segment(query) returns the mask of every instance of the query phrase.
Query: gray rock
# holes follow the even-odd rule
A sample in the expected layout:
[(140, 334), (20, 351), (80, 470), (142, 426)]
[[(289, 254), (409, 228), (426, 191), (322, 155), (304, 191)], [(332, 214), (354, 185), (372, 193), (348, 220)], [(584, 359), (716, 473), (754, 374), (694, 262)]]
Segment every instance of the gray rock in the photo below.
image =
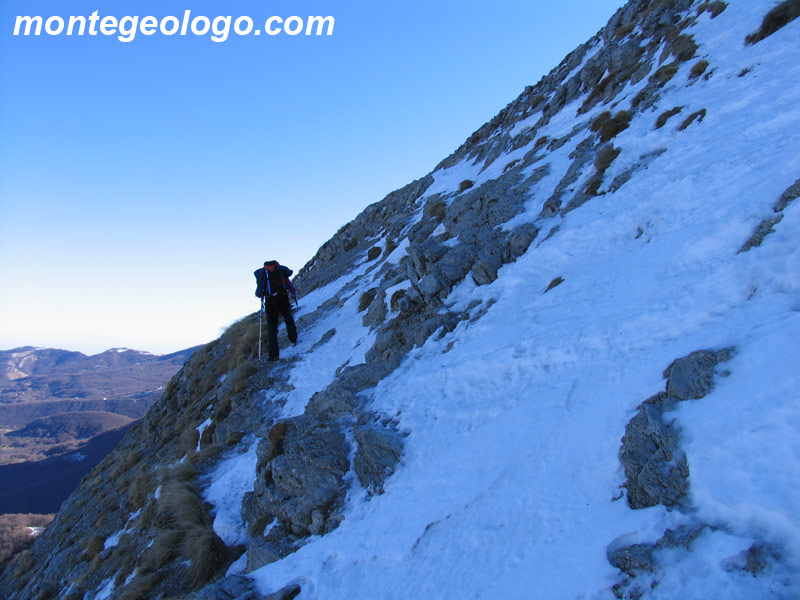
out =
[(362, 320), (364, 326), (368, 327), (371, 329), (375, 328), (385, 320), (387, 312), (385, 297), (385, 292), (379, 290), (372, 301), (367, 312)]
[(667, 394), (679, 400), (698, 399), (703, 397), (709, 393), (713, 386), (713, 378), (716, 365), (729, 359), (733, 353), (733, 349), (730, 348), (718, 351), (700, 350), (673, 362), (665, 371), (664, 376), (669, 378), (667, 385)]
[(665, 390), (640, 405), (636, 414), (627, 425), (623, 436), (620, 457), (626, 476), (625, 484), (629, 505), (635, 509), (653, 506), (660, 504), (670, 507), (682, 507), (686, 505), (689, 469), (687, 458), (679, 446), (679, 434), (676, 427), (664, 417), (664, 413), (672, 408), (676, 402), (701, 398), (712, 390), (715, 365), (729, 359), (734, 353), (733, 347), (716, 351), (706, 350), (696, 351), (671, 363), (663, 373), (668, 379)]
[(631, 576), (635, 576), (638, 571), (654, 571), (654, 563), (653, 552), (655, 548), (653, 544), (635, 544), (621, 548), (609, 553), (608, 559), (611, 564), (625, 573)]
[(498, 276), (498, 270), (502, 267), (503, 263), (500, 253), (503, 249), (493, 248), (487, 248), (480, 251), (476, 261), (472, 269), (472, 277), (477, 286), (488, 284), (496, 280)]
[(385, 480), (393, 473), (402, 453), (403, 446), (400, 434), (393, 430), (374, 423), (355, 427), (354, 436), (358, 447), (354, 462), (355, 471), (362, 486), (371, 493), (382, 493)]
[(442, 290), (444, 286), (438, 277), (434, 273), (430, 273), (419, 279), (418, 286), (419, 292), (426, 297), (432, 297)]
[[(262, 524), (274, 516), (301, 535), (308, 535), (315, 520), (313, 513), (319, 510), (323, 519), (327, 519), (344, 496), (344, 477), (350, 467), (349, 447), (344, 434), (338, 426), (322, 424), (308, 417), (298, 417), (284, 422), (286, 427), (279, 454), (273, 458), (259, 454), (258, 477), (254, 489), (248, 496), (248, 519), (253, 529), (253, 523)], [(259, 445), (259, 453), (263, 447)]]
[(508, 263), (513, 262), (527, 251), (531, 244), (538, 236), (539, 230), (536, 226), (531, 223), (526, 223), (512, 231), (508, 239), (508, 244), (503, 257), (504, 262)]
[(300, 594), (302, 590), (301, 586), (298, 584), (291, 584), (275, 592), (261, 598), (261, 600), (292, 600)]
[(477, 253), (477, 249), (473, 246), (469, 244), (459, 244), (454, 247), (449, 249), (443, 256), (437, 265), (445, 280), (451, 285), (461, 280), (469, 271)]
[(253, 583), (249, 578), (239, 575), (235, 575), (225, 577), (219, 581), (205, 587), (193, 594), (194, 598), (209, 600), (259, 600), (262, 596), (253, 588)]
[(783, 218), (784, 214), (780, 214), (774, 217), (764, 219), (759, 225), (756, 230), (748, 240), (743, 245), (739, 250), (738, 253), (742, 253), (751, 250), (752, 248), (760, 246), (768, 235), (774, 232), (774, 226), (781, 222)]
[(800, 196), (800, 178), (784, 191), (784, 192), (774, 207), (774, 212), (781, 212), (793, 201)]
[(634, 509), (650, 507), (660, 504), (671, 507), (681, 506), (688, 491), (688, 479), (689, 471), (686, 457), (678, 447), (678, 437), (676, 429), (663, 421), (661, 409), (653, 404), (644, 403), (626, 427), (620, 454), (626, 476), (626, 483), (628, 503)]

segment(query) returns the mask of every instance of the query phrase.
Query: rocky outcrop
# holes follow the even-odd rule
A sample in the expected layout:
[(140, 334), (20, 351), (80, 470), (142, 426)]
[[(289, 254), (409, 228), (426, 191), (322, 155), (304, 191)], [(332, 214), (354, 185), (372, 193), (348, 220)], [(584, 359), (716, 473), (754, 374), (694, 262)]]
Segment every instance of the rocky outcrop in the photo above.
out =
[(677, 402), (702, 398), (712, 390), (715, 367), (731, 358), (733, 348), (716, 351), (700, 350), (673, 362), (663, 373), (667, 380), (666, 389), (640, 405), (636, 414), (626, 427), (620, 452), (620, 457), (626, 476), (625, 486), (629, 505), (634, 509), (644, 508), (660, 504), (670, 507), (685, 507), (687, 502), (689, 467), (685, 453), (680, 449), (678, 429), (665, 414), (672, 410)]
[[(674, 361), (665, 369), (666, 389), (641, 404), (626, 427), (619, 456), (626, 476), (625, 486), (629, 506), (634, 510), (660, 505), (688, 513), (692, 510), (689, 489), (689, 461), (680, 446), (680, 430), (667, 415), (680, 402), (702, 399), (712, 391), (718, 365), (729, 360), (734, 354), (733, 347), (719, 350), (700, 350)], [(661, 539), (651, 543), (641, 543), (608, 547), (608, 561), (626, 576), (612, 588), (617, 598), (635, 599), (641, 597), (650, 586), (657, 585), (658, 551), (671, 548), (690, 550), (693, 543), (711, 525), (694, 521), (676, 530), (667, 529)]]

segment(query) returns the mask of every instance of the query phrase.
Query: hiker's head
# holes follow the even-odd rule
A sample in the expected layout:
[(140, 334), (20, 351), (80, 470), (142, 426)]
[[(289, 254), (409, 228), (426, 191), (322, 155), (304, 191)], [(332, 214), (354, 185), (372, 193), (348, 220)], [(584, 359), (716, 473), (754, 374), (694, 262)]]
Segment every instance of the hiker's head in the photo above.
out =
[(265, 261), (264, 266), (268, 271), (270, 271), (274, 270), (277, 265), (278, 267), (278, 261), (272, 260), (268, 261)]

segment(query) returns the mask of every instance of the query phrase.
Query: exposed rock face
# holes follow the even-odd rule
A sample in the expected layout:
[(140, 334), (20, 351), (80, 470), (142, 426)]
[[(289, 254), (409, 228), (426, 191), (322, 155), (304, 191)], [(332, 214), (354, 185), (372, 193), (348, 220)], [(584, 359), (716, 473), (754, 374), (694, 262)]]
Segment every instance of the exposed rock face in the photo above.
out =
[(660, 504), (670, 507), (684, 507), (688, 490), (689, 465), (686, 457), (679, 445), (679, 432), (665, 414), (674, 408), (677, 402), (702, 398), (712, 390), (715, 367), (732, 356), (733, 348), (716, 351), (700, 350), (675, 361), (666, 368), (664, 375), (667, 379), (666, 390), (641, 404), (636, 414), (626, 427), (620, 454), (627, 480), (625, 484), (629, 505), (634, 509), (644, 508)]
[[(626, 477), (625, 485), (629, 505), (633, 510), (660, 505), (688, 512), (692, 511), (689, 495), (689, 461), (680, 446), (680, 431), (667, 415), (678, 402), (699, 400), (712, 391), (717, 366), (733, 357), (734, 348), (726, 348), (717, 351), (705, 350), (696, 351), (671, 363), (663, 374), (667, 378), (666, 389), (640, 405), (636, 414), (626, 427), (620, 454)], [(608, 561), (627, 576), (613, 588), (617, 598), (640, 598), (649, 586), (658, 584), (654, 574), (658, 569), (657, 551), (666, 548), (690, 548), (692, 544), (709, 525), (702, 523), (694, 523), (676, 530), (667, 529), (663, 537), (654, 543), (639, 543), (608, 550)]]

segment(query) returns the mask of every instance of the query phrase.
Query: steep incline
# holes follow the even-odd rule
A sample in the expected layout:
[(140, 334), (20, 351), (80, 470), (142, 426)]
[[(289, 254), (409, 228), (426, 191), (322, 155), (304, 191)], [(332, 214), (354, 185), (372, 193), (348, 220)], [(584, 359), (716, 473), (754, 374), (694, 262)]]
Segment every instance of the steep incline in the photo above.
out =
[[(800, 594), (800, 468), (797, 358), (800, 354), (800, 201), (800, 20), (766, 18), (773, 1), (634, 0), (618, 11), (606, 28), (482, 127), (430, 174), (371, 206), (324, 245), (296, 280), (302, 293), (297, 347), (284, 348), (278, 366), (256, 360), (257, 314), (245, 319), (193, 356), (148, 416), (86, 480), (32, 550), (0, 584), (10, 598), (252, 598), (275, 593), (271, 598), (794, 598)], [(759, 28), (773, 33), (752, 44), (744, 41)]]

